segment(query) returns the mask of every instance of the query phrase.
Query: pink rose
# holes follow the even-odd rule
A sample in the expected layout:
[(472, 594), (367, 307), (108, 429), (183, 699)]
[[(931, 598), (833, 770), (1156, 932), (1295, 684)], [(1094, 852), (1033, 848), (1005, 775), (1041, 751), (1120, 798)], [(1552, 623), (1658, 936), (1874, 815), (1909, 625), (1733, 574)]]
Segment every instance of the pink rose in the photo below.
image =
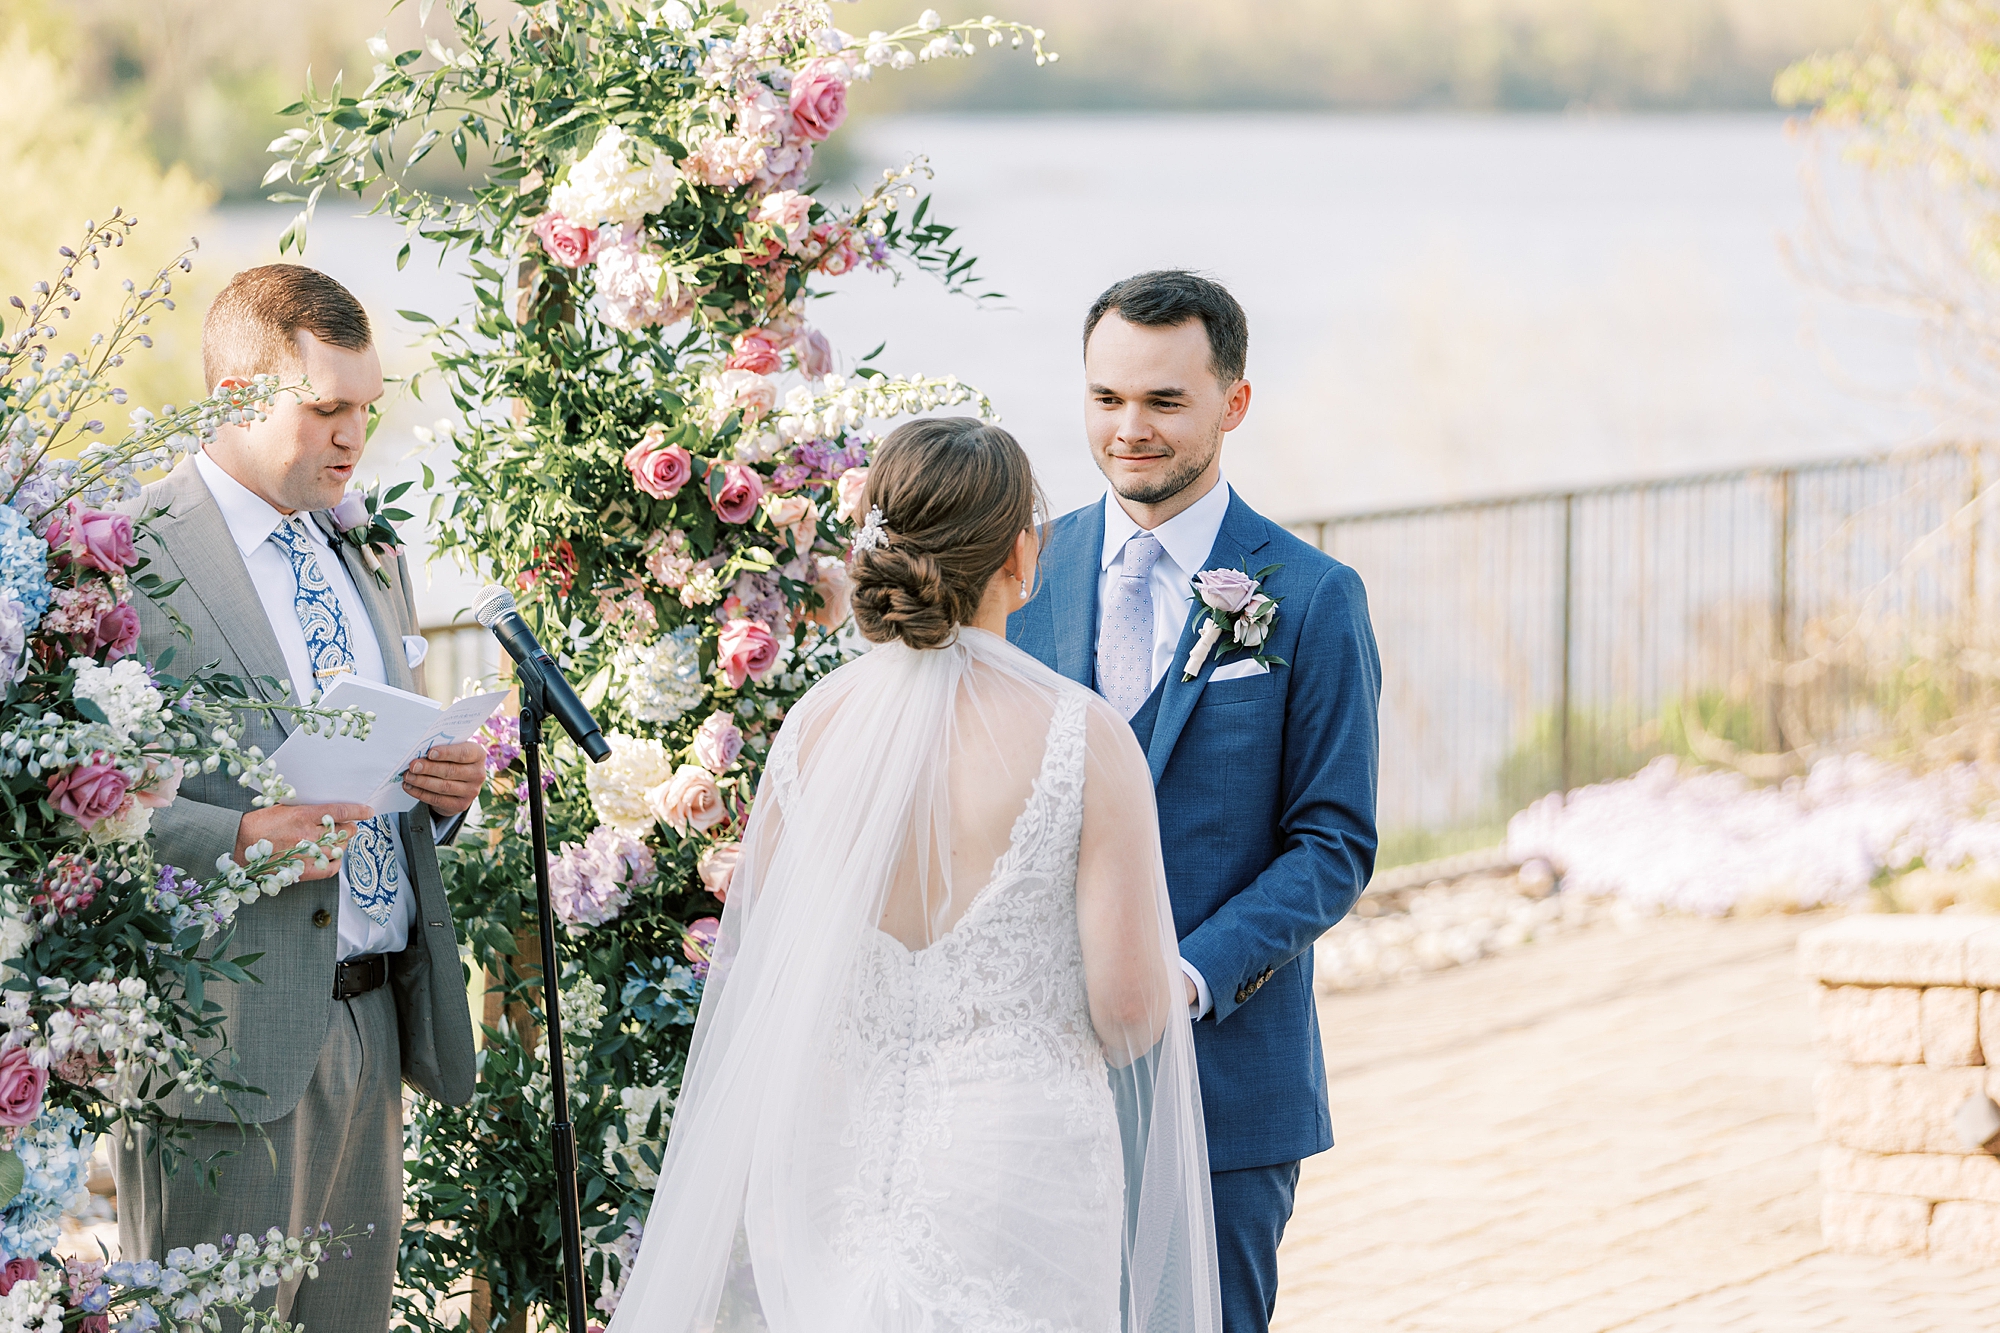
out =
[(734, 689), (741, 689), (746, 679), (762, 682), (776, 667), (779, 655), (777, 643), (770, 630), (761, 622), (748, 619), (734, 619), (727, 623), (720, 633), (716, 666)]
[(7, 1261), (4, 1267), (0, 1267), (0, 1296), (8, 1295), (17, 1283), (36, 1279), (39, 1275), (39, 1262), (32, 1257), (20, 1256)]
[(78, 1326), (77, 1333), (109, 1333), (110, 1323), (108, 1314), (101, 1313), (85, 1316)]
[(748, 522), (756, 512), (764, 493), (761, 479), (753, 468), (741, 462), (729, 462), (722, 466), (719, 478), (713, 470), (709, 479), (712, 504), (717, 514), (727, 523), (740, 524)]
[(807, 63), (794, 78), (790, 91), (790, 108), (793, 123), (801, 137), (814, 142), (825, 141), (844, 121), (847, 108), (847, 65), (838, 61), (815, 59)]
[(818, 253), (816, 268), (829, 276), (841, 276), (852, 270), (859, 261), (860, 255), (856, 249), (852, 229), (842, 224), (822, 223), (811, 229), (810, 238)]
[(81, 509), (72, 504), (64, 514), (53, 521), (48, 529), (47, 540), (50, 549), (73, 557), (83, 564), (107, 573), (117, 573), (131, 566), (137, 559), (132, 520), (128, 515)]
[(137, 643), (140, 631), (140, 620), (135, 608), (130, 603), (119, 603), (98, 617), (94, 631), (93, 651), (102, 650), (106, 664), (114, 663), (131, 652)]
[(741, 369), (724, 369), (719, 384), (724, 402), (739, 411), (747, 421), (753, 421), (770, 413), (777, 405), (777, 391), (775, 383), (765, 375)]
[(630, 471), (638, 489), (656, 499), (671, 500), (692, 477), (692, 457), (685, 448), (678, 445), (657, 447), (662, 434), (659, 427), (653, 427), (624, 456), (623, 462)]
[(743, 747), (743, 737), (728, 713), (718, 711), (710, 715), (697, 730), (693, 740), (693, 748), (697, 761), (712, 773), (721, 774), (735, 762)]
[(762, 199), (754, 220), (770, 226), (784, 235), (787, 246), (794, 245), (808, 234), (810, 212), (813, 201), (811, 197), (796, 190), (787, 189), (774, 192)]
[(351, 490), (343, 495), (341, 499), (332, 509), (330, 515), (339, 531), (346, 532), (369, 522), (365, 491)]
[(17, 1046), (0, 1053), (0, 1125), (18, 1127), (28, 1125), (40, 1112), (48, 1079), (48, 1071), (35, 1065), (30, 1052), (26, 1048)]
[(74, 819), (87, 830), (118, 809), (130, 784), (126, 776), (115, 767), (107, 753), (100, 751), (92, 755), (88, 762), (71, 766), (48, 778), (50, 804), (60, 813)]
[(766, 496), (763, 501), (764, 512), (774, 529), (789, 532), (794, 547), (802, 554), (809, 551), (817, 534), (819, 512), (817, 504), (804, 496), (795, 493), (781, 496)]
[(836, 481), (837, 504), (836, 517), (839, 521), (853, 523), (861, 517), (865, 505), (866, 487), (869, 471), (867, 466), (847, 469)]
[(684, 941), (683, 954), (688, 961), (705, 967), (712, 956), (713, 948), (720, 929), (720, 920), (713, 917), (705, 917), (688, 924), (687, 937)]
[(793, 347), (801, 373), (808, 378), (817, 379), (831, 373), (834, 368), (833, 351), (825, 335), (814, 329), (805, 329), (795, 341)]
[(746, 371), (760, 376), (773, 374), (780, 369), (782, 342), (772, 331), (762, 328), (753, 328), (738, 336), (732, 344), (732, 354), (725, 364), (725, 369)]
[(810, 622), (828, 629), (837, 629), (850, 616), (852, 583), (845, 562), (833, 556), (822, 556), (818, 558), (814, 587), (822, 599), (822, 606), (810, 612), (807, 617)]
[(682, 764), (668, 781), (647, 791), (643, 798), (657, 818), (684, 836), (691, 831), (704, 831), (727, 820), (728, 813), (713, 775), (699, 765)]
[(1222, 568), (1201, 571), (1195, 579), (1202, 601), (1215, 610), (1225, 615), (1233, 615), (1244, 608), (1258, 590), (1258, 582), (1240, 571)]
[(735, 841), (722, 841), (711, 845), (698, 862), (698, 874), (707, 890), (719, 899), (726, 902), (728, 892), (741, 856), (741, 844)]
[(166, 808), (174, 803), (184, 775), (183, 762), (178, 758), (170, 758), (165, 761), (148, 759), (148, 775), (143, 788), (132, 793), (139, 804), (155, 809)]
[(554, 212), (545, 212), (532, 223), (532, 231), (540, 240), (546, 253), (559, 264), (573, 269), (593, 261), (597, 255), (599, 236), (596, 228), (577, 224)]

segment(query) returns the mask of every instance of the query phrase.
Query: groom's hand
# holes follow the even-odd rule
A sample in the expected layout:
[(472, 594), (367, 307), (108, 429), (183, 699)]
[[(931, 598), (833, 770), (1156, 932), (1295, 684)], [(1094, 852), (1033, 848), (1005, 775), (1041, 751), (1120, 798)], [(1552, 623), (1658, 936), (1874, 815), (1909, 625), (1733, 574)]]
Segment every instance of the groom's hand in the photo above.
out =
[(428, 805), (436, 814), (450, 818), (467, 812), (480, 791), (486, 777), (484, 748), (472, 741), (434, 747), (423, 757), (410, 763), (403, 786), (407, 793)]
[(1199, 1002), (1199, 992), (1192, 978), (1183, 973), (1183, 979), (1185, 991), (1185, 1003), (1191, 1011)]
[[(239, 865), (248, 863), (248, 849), (259, 841), (268, 840), (277, 852), (289, 850), (302, 841), (317, 841), (324, 833), (323, 817), (332, 817), (339, 837), (339, 850), (344, 850), (347, 840), (354, 835), (357, 821), (372, 817), (374, 811), (366, 805), (348, 804), (317, 804), (313, 805), (281, 805), (248, 811), (241, 817), (233, 856)], [(315, 880), (335, 876), (339, 873), (340, 863), (337, 854), (328, 857), (324, 866), (305, 860), (302, 879)]]

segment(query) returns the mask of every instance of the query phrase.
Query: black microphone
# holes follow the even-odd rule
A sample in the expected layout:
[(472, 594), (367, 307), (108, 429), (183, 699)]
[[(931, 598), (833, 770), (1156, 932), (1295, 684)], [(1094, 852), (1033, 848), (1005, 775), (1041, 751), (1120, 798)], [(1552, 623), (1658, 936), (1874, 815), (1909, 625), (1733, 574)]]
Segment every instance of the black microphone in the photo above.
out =
[(556, 719), (593, 762), (601, 762), (610, 756), (611, 749), (591, 715), (566, 680), (553, 657), (541, 646), (519, 613), (511, 593), (496, 584), (483, 588), (474, 607), (474, 615), (481, 625), (489, 629), (513, 659), (521, 673), (539, 680), (547, 713)]

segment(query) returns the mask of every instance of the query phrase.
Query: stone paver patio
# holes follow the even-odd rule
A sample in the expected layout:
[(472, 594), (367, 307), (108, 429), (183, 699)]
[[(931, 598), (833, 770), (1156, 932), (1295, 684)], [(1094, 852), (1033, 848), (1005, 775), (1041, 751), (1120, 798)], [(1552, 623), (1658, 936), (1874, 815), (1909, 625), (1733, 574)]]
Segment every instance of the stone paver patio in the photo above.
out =
[(1277, 1333), (1696, 1333), (1708, 1329), (1766, 1333), (1979, 1333), (2000, 1328), (2000, 1271), (1830, 1254), (1820, 1237), (1810, 994), (1793, 963), (1796, 937), (1822, 917), (1729, 921), (1659, 920), (1628, 931), (1606, 926), (1410, 984), (1321, 999), (1337, 1148), (1307, 1163), (1282, 1259)]

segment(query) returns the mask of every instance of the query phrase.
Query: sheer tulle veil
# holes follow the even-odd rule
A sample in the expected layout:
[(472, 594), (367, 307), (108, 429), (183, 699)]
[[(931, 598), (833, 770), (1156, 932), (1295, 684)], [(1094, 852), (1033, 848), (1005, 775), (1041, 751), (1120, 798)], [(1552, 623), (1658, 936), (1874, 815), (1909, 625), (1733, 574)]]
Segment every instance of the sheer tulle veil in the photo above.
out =
[[(726, 907), (648, 1224), (609, 1333), (860, 1333), (1001, 1328), (966, 1309), (953, 1318), (920, 1300), (927, 1274), (842, 1251), (837, 1234), (858, 1165), (853, 1132), (838, 1132), (863, 1102), (855, 1061), (833, 1058), (839, 1020), (869, 952), (887, 935), (912, 956), (958, 929), (1009, 850), (1049, 752), (1052, 723), (1082, 718), (1081, 826), (1075, 906), (1096, 1059), (1115, 1115), (1124, 1199), (1121, 1255), (1101, 1267), (1122, 1272), (1117, 1314), (1086, 1333), (1215, 1333), (1220, 1327), (1206, 1154), (1191, 1035), (1165, 883), (1150, 774), (1128, 725), (1106, 704), (989, 633), (964, 628), (942, 649), (881, 645), (829, 676), (792, 710), (772, 747)], [(992, 1170), (962, 1173), (924, 1197), (980, 1224), (998, 1248), (1034, 1254), (1040, 1192), (1075, 1188), (1065, 1179), (1038, 1180), (1035, 1144), (994, 1144)], [(1045, 1252), (1023, 1265), (1022, 1283), (1056, 1279), (1075, 1256)]]

